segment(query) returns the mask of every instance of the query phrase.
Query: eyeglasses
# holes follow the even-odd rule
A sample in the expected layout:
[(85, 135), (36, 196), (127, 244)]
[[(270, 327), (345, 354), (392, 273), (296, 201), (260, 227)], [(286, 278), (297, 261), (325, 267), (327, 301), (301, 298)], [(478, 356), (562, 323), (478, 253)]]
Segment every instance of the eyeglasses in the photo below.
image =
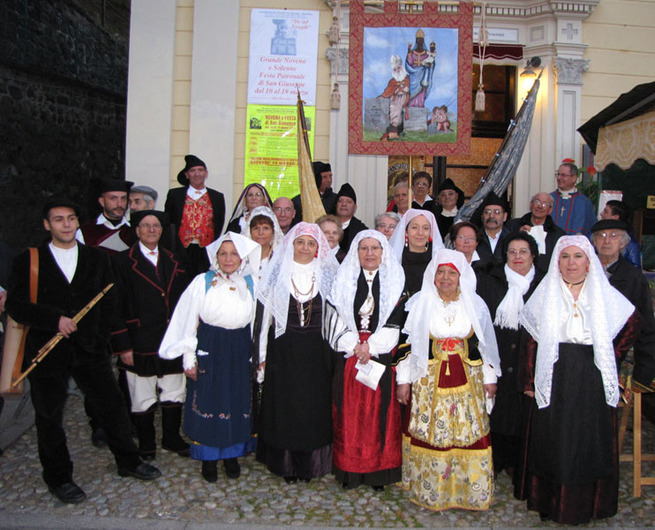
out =
[(528, 255), (530, 253), (529, 249), (523, 249), (525, 248), (521, 249), (508, 249), (507, 253), (509, 257), (510, 256), (515, 258), (515, 257), (519, 256), (523, 257)]
[[(562, 173), (558, 171), (556, 173), (555, 171), (555, 176), (558, 177), (572, 177), (575, 175), (571, 174)], [(577, 176), (576, 174), (575, 176)]]
[(608, 238), (612, 240), (620, 238), (623, 236), (623, 232), (599, 232), (593, 235), (600, 237), (604, 239)]
[(532, 204), (536, 206), (537, 207), (550, 207), (552, 206), (551, 203), (543, 201), (537, 200), (536, 199), (532, 201)]
[(158, 223), (156, 224), (141, 223), (138, 227), (143, 228), (146, 230), (160, 230), (162, 229), (162, 225)]
[(263, 197), (263, 195), (261, 192), (257, 191), (254, 192), (250, 191), (249, 191), (246, 196), (252, 198), (256, 198)]
[(382, 251), (382, 247), (378, 245), (376, 246), (360, 246), (357, 250), (363, 254), (366, 254), (370, 252), (374, 254), (375, 254)]
[(427, 187), (429, 186), (427, 182), (422, 180), (420, 181), (416, 181), (413, 183), (413, 187)]
[(385, 224), (381, 223), (377, 225), (377, 229), (383, 230), (390, 229), (395, 229), (396, 225), (397, 224)]
[(483, 211), (484, 215), (489, 215), (493, 214), (496, 215), (500, 215), (505, 212), (504, 211), (504, 210), (498, 208), (496, 209), (486, 209)]
[(280, 207), (276, 207), (275, 210), (275, 212), (279, 214), (283, 213), (286, 214), (290, 214), (293, 212), (293, 208), (289, 207), (284, 208)]
[(471, 243), (477, 241), (477, 238), (472, 236), (458, 236), (455, 238), (459, 241), (466, 243)]

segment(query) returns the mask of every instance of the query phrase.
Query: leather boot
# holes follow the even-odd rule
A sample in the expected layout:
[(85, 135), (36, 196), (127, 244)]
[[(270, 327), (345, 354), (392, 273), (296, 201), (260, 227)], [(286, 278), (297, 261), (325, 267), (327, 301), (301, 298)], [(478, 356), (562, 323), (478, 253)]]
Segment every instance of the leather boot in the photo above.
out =
[(134, 423), (136, 427), (140, 453), (141, 458), (147, 461), (154, 459), (156, 455), (156, 438), (154, 420), (156, 405), (152, 405), (147, 411), (140, 413), (133, 413)]
[(213, 483), (217, 482), (218, 476), (217, 466), (218, 460), (213, 460), (211, 461), (202, 461), (201, 473), (204, 479), (208, 482)]
[(189, 443), (184, 440), (180, 435), (180, 431), (182, 415), (182, 404), (168, 401), (161, 403), (162, 411), (162, 448), (166, 450), (174, 452), (183, 457), (190, 457)]

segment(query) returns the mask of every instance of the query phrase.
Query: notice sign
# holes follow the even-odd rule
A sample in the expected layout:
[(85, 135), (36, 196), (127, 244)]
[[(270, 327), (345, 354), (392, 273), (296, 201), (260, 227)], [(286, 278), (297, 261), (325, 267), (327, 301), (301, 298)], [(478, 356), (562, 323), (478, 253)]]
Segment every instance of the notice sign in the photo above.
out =
[(252, 9), (251, 15), (248, 86), (248, 104), (284, 105), (296, 105), (298, 90), (306, 106), (315, 106), (315, 101), (318, 46), (319, 11)]
[[(265, 187), (273, 199), (282, 196), (291, 198), (299, 193), (297, 135), (297, 107), (288, 106), (247, 105), (247, 116), (245, 170), (244, 184), (259, 183)], [(314, 129), (315, 107), (305, 107), (310, 145), (313, 145)]]

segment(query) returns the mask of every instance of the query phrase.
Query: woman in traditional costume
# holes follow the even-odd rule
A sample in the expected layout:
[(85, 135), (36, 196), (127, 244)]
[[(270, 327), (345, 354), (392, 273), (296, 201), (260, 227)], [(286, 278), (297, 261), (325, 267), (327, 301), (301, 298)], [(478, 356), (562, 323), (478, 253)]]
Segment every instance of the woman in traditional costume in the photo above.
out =
[(529, 399), (530, 412), (527, 423), (523, 466), (515, 475), (515, 497), (527, 500), (528, 509), (538, 511), (542, 519), (562, 524), (583, 524), (591, 519), (611, 517), (616, 514), (618, 501), (618, 454), (616, 409), (620, 396), (617, 367), (634, 341), (638, 326), (634, 306), (610, 284), (589, 240), (583, 236), (564, 236), (557, 241), (547, 274), (521, 311), (520, 322), (530, 334), (522, 354), (521, 387)]
[[(374, 230), (365, 230), (357, 234), (345, 259), (338, 272), (332, 291), (330, 303), (336, 311), (327, 311), (326, 328), (332, 349), (343, 355), (337, 362), (333, 411), (334, 432), (333, 455), (335, 477), (346, 490), (366, 483), (378, 491), (401, 480), (401, 412), (396, 393), (396, 384), (409, 382), (409, 364), (405, 362), (405, 373), (401, 374), (402, 368), (394, 366), (392, 357), (398, 341), (400, 327), (404, 319), (404, 310), (400, 300), (404, 284), (404, 274), (398, 261), (392, 253), (384, 234)], [(362, 377), (372, 368), (382, 371), (378, 376)]]
[(405, 330), (409, 334), (411, 379), (411, 410), (407, 434), (403, 441), (403, 485), (410, 493), (410, 501), (434, 511), (455, 508), (485, 510), (490, 507), (493, 490), (493, 472), (488, 411), (495, 393), (497, 377), (500, 373), (500, 362), (491, 319), (485, 303), (475, 292), (476, 276), (462, 253), (444, 249), (438, 251), (426, 270), (421, 291), (407, 303), (408, 315)]
[(209, 482), (217, 482), (217, 460), (223, 460), (227, 477), (238, 478), (240, 474), (238, 458), (254, 450), (255, 442), (251, 430), (251, 326), (255, 312), (253, 281), (257, 274), (261, 249), (258, 244), (241, 235), (228, 232), (206, 248), (212, 267), (208, 272), (197, 276), (181, 296), (161, 345), (159, 355), (166, 360), (182, 356), (187, 382), (186, 406), (184, 416), (184, 433), (191, 438), (191, 457), (202, 461), (202, 476)]
[(327, 240), (318, 225), (302, 222), (291, 229), (263, 274), (257, 298), (264, 306), (263, 322), (261, 326), (259, 360), (264, 378), (259, 422), (257, 460), (265, 464), (271, 472), (284, 478), (287, 483), (295, 483), (299, 478), (305, 482), (328, 473), (332, 464), (332, 426), (331, 417), (333, 361), (331, 351), (322, 334), (324, 302), (329, 294), (338, 265), (330, 250)]
[(521, 328), (519, 322), (519, 314), (545, 274), (534, 266), (534, 261), (539, 255), (537, 243), (528, 233), (520, 232), (508, 237), (506, 241), (505, 264), (497, 264), (488, 273), (478, 277), (477, 291), (486, 303), (490, 311), (499, 351), (503, 376), (499, 379), (494, 408), (490, 416), (494, 471), (498, 475), (504, 468), (511, 477), (518, 461), (520, 441), (523, 398), (517, 382), (520, 346)]
[(435, 219), (433, 214), (426, 210), (409, 209), (401, 219), (390, 238), (389, 243), (394, 253), (402, 265), (405, 275), (405, 293), (410, 296), (420, 290), (424, 271), (437, 250), (445, 248)]
[(266, 267), (270, 261), (275, 250), (281, 243), (284, 236), (278, 222), (277, 218), (272, 209), (267, 206), (258, 206), (251, 211), (249, 225), (249, 229), (246, 233), (247, 237), (258, 243), (261, 247), (260, 270)]
[(269, 194), (265, 187), (258, 183), (254, 183), (246, 186), (240, 196), (228, 223), (226, 231), (230, 231), (241, 234), (246, 234), (248, 231), (251, 212), (256, 208), (260, 206), (266, 206), (272, 209), (272, 202)]

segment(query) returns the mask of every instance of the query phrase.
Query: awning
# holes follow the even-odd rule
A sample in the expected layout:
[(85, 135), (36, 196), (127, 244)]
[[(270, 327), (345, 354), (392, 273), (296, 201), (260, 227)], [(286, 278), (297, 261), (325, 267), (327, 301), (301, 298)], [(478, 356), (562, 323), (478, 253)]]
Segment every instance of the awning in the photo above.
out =
[(634, 118), (655, 109), (655, 82), (651, 82), (634, 87), (631, 91), (621, 95), (618, 99), (584, 124), (578, 130), (593, 152), (597, 154), (597, 147), (600, 128), (605, 127)]
[[(499, 65), (514, 64), (519, 64), (523, 59), (523, 45), (508, 45), (492, 44), (486, 47), (484, 60), (485, 64), (495, 64)], [(475, 63), (480, 60), (480, 48), (478, 44), (474, 42), (473, 55), (473, 59)]]
[(643, 159), (651, 165), (655, 165), (655, 110), (631, 119), (602, 128), (598, 132), (598, 139), (595, 164), (597, 170), (602, 172), (608, 164), (613, 163), (624, 170), (628, 170), (637, 159)]

